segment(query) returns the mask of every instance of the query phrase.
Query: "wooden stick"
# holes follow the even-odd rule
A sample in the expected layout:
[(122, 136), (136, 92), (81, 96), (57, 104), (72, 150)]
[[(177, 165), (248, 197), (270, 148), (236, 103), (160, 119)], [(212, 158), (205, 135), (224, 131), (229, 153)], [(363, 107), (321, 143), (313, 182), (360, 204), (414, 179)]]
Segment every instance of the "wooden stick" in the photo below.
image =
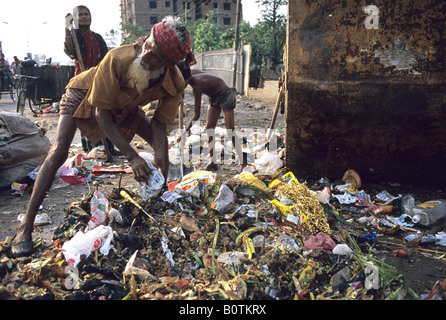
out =
[[(411, 248), (411, 249), (423, 251), (435, 253), (440, 254), (446, 254), (446, 252), (445, 252), (429, 249), (422, 248), (416, 247)], [(407, 247), (406, 245), (402, 244), (395, 243), (386, 241), (378, 240), (378, 242), (391, 245), (402, 247)]]
[(280, 85), (279, 92), (278, 97), (277, 97), (274, 111), (272, 120), (271, 121), (270, 126), (267, 132), (267, 138), (266, 142), (269, 142), (270, 137), (271, 139), (272, 131), (274, 128), (278, 112), (281, 103), (284, 97), (285, 92), (284, 91), (284, 82), (282, 82), (281, 87)]
[[(75, 49), (80, 68), (82, 72), (85, 71), (85, 67), (84, 66), (82, 57), (76, 33), (76, 28), (75, 30), (73, 23), (71, 26), (71, 32)], [(74, 19), (77, 19), (75, 18), (77, 17), (73, 16)]]

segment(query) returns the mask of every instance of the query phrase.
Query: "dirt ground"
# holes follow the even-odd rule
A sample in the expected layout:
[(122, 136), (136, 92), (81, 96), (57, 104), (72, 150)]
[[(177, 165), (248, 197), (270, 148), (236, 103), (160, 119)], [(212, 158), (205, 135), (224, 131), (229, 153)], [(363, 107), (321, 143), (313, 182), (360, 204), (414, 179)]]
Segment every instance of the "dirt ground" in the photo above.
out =
[[(421, 295), (430, 292), (435, 283), (445, 283), (446, 277), (446, 247), (431, 244), (409, 243), (403, 239), (404, 232), (393, 235), (382, 234), (374, 246), (375, 254), (388, 264), (396, 267), (416, 292)], [(36, 227), (33, 236), (33, 240), (40, 239), (43, 246), (51, 246), (51, 238), (54, 231), (61, 222), (68, 205), (74, 201), (82, 199), (95, 188), (92, 184), (81, 184), (77, 185), (70, 185), (51, 190), (42, 205), (40, 213), (48, 213), (51, 219), (51, 223)], [(0, 241), (15, 235), (18, 224), (19, 215), (25, 213), (27, 203), (30, 197), (30, 188), (23, 195), (16, 194), (11, 190), (4, 190), (0, 192)], [(239, 95), (236, 111), (236, 127), (241, 128), (267, 128), (270, 124), (274, 107), (274, 103), (251, 100)], [(370, 185), (363, 181), (363, 189), (372, 195), (384, 190), (393, 195), (412, 193), (418, 201), (423, 201), (446, 198), (446, 189), (403, 185), (396, 183), (386, 183)], [(108, 175), (98, 179), (100, 190), (104, 192), (113, 190), (119, 183), (123, 186), (134, 186), (135, 182), (129, 173), (121, 177), (117, 175)], [(53, 141), (58, 118), (57, 114), (48, 114), (31, 118), (48, 129), (47, 136)], [(185, 121), (191, 117), (193, 112), (193, 102), (190, 91), (186, 91), (185, 102)], [(426, 234), (433, 234), (446, 229), (446, 219), (433, 226), (419, 229)], [(237, 166), (233, 165), (220, 167), (219, 173), (232, 175), (237, 172)], [(71, 149), (73, 154), (81, 152), (80, 137), (77, 133)], [(140, 151), (151, 151), (150, 147), (142, 143), (139, 139), (135, 137), (134, 146)], [(284, 130), (284, 116), (279, 112), (275, 127), (280, 130)], [(390, 254), (397, 249), (403, 249), (409, 254), (404, 259)], [(205, 120), (207, 101), (205, 98), (200, 119), (203, 126)], [(113, 161), (117, 164), (124, 162), (123, 157), (115, 156)], [(347, 213), (342, 216), (347, 219), (355, 217), (355, 213)], [(396, 207), (392, 214), (397, 217), (400, 213)], [(223, 121), (219, 120), (219, 127)]]

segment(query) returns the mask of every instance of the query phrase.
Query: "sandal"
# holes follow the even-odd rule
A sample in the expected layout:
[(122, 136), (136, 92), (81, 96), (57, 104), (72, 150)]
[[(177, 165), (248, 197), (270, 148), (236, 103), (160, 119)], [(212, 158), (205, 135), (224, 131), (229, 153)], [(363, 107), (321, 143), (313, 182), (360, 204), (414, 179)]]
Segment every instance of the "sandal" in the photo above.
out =
[(218, 169), (218, 165), (212, 162), (210, 163), (209, 164), (205, 166), (203, 170), (208, 171), (216, 171)]

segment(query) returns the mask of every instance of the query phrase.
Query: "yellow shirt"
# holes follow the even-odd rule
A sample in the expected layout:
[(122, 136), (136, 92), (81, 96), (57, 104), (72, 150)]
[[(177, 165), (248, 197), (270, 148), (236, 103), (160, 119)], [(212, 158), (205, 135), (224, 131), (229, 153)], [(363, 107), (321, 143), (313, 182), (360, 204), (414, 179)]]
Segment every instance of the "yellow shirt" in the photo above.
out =
[(135, 58), (137, 54), (133, 44), (129, 44), (110, 50), (98, 66), (92, 68), (72, 78), (66, 88), (88, 89), (86, 97), (79, 106), (73, 116), (74, 120), (81, 131), (94, 143), (99, 142), (104, 135), (95, 118), (96, 108), (100, 108), (111, 111), (117, 124), (121, 127), (121, 131), (128, 131), (128, 140), (132, 138), (140, 119), (144, 114), (139, 107), (153, 101), (160, 100), (152, 118), (167, 124), (174, 122), (180, 101), (182, 93), (186, 85), (179, 69), (175, 66), (167, 69), (161, 80), (141, 93), (136, 89), (130, 86), (124, 79), (130, 64)]

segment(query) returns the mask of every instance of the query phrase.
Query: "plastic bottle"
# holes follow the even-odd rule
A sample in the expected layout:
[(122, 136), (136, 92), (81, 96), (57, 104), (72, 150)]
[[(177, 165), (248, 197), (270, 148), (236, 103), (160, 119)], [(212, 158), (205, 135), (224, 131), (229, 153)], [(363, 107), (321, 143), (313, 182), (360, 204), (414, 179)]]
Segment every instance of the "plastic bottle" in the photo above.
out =
[(404, 214), (409, 214), (407, 215), (413, 216), (413, 214), (412, 210), (415, 206), (415, 199), (412, 195), (408, 194), (402, 197), (400, 202), (401, 210)]
[(420, 224), (425, 226), (429, 226), (446, 217), (446, 200), (442, 199), (428, 201), (421, 203), (416, 203), (414, 197), (410, 195), (405, 195), (401, 201), (401, 208), (404, 213), (410, 215), (412, 218), (414, 223)]
[(428, 201), (417, 205), (412, 209), (414, 213), (413, 218), (414, 223), (418, 223), (427, 226), (433, 224), (442, 219), (446, 217), (446, 200), (441, 199), (437, 200)]

